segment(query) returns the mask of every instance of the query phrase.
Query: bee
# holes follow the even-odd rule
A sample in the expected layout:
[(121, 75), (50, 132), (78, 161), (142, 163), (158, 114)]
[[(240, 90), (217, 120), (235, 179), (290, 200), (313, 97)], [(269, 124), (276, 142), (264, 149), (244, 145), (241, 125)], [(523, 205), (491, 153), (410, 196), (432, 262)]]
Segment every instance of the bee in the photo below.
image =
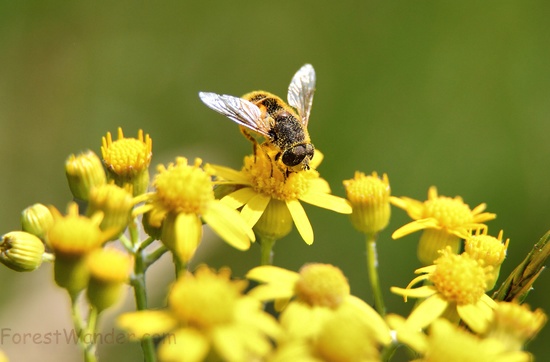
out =
[[(294, 74), (288, 89), (288, 104), (276, 95), (263, 91), (256, 91), (245, 94), (242, 98), (226, 95), (207, 92), (199, 92), (199, 97), (208, 107), (232, 120), (241, 126), (258, 134), (264, 137), (267, 144), (274, 145), (278, 152), (275, 156), (276, 161), (281, 161), (290, 170), (294, 170), (297, 166), (303, 169), (309, 169), (309, 163), (314, 155), (314, 147), (311, 142), (307, 127), (311, 110), (316, 80), (314, 68), (309, 64), (305, 64)], [(249, 138), (255, 143), (255, 139), (243, 132)]]

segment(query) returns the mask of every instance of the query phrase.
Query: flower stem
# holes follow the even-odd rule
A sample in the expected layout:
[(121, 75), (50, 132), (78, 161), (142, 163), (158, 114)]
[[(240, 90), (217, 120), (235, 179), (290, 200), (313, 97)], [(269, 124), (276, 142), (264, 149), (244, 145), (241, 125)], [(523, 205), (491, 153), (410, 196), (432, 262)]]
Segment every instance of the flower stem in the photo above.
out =
[[(134, 290), (134, 295), (136, 303), (136, 309), (139, 311), (147, 309), (147, 297), (145, 273), (149, 265), (146, 263), (147, 257), (146, 253), (144, 249), (151, 241), (149, 238), (142, 242), (139, 241), (139, 237), (137, 232), (130, 230), (130, 235), (132, 239), (130, 244), (134, 246), (131, 250), (132, 250), (135, 259), (133, 275), (131, 279), (131, 284)], [(141, 344), (144, 355), (144, 361), (148, 362), (152, 362), (156, 361), (155, 347), (151, 337), (145, 337), (141, 340)], [(135, 224), (131, 224), (129, 229), (135, 228)]]
[(367, 258), (367, 266), (369, 277), (374, 299), (375, 308), (379, 314), (383, 317), (385, 316), (386, 312), (385, 306), (379, 280), (378, 271), (378, 259), (376, 245), (376, 234), (367, 234), (366, 240)]
[(272, 265), (273, 263), (273, 247), (276, 241), (277, 240), (266, 238), (262, 238), (260, 239), (261, 251), (261, 257), (260, 264), (263, 265)]
[[(84, 362), (96, 362), (97, 360), (95, 353), (96, 347), (94, 343), (94, 340), (91, 335), (86, 335), (90, 333), (86, 327), (85, 329), (85, 323), (79, 310), (78, 305), (77, 298), (72, 296), (71, 301), (71, 311), (74, 327), (76, 330), (76, 334), (78, 337), (78, 343), (84, 354)], [(95, 329), (95, 316), (89, 316), (93, 319), (92, 323), (93, 323)]]

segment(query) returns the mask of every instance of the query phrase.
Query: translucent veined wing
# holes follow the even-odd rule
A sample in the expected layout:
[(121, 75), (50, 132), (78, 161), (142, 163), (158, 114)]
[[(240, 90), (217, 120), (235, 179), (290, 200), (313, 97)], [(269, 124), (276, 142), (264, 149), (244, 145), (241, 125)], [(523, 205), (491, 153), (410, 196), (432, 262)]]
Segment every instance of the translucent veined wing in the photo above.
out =
[(248, 128), (265, 136), (269, 136), (270, 125), (267, 119), (262, 117), (262, 112), (256, 105), (251, 102), (244, 99), (228, 95), (221, 95), (209, 92), (199, 92), (200, 99), (211, 109), (225, 116), (240, 125)]
[(293, 77), (289, 86), (287, 100), (288, 98), (288, 104), (296, 109), (301, 119), (304, 126), (307, 126), (310, 114), (315, 88), (316, 78), (315, 71), (312, 65), (306, 64), (301, 67)]

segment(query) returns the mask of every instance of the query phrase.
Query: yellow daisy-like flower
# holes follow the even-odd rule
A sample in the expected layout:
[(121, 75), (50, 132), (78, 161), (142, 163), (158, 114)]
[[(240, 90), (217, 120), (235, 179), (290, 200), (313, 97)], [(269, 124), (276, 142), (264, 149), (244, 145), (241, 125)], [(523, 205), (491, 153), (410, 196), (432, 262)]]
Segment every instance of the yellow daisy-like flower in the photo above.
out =
[(275, 300), (275, 307), (279, 310), (285, 308), (281, 316), (281, 323), (290, 337), (311, 338), (319, 332), (324, 322), (338, 310), (343, 309), (354, 315), (359, 320), (370, 326), (371, 331), (378, 343), (387, 344), (392, 340), (387, 325), (377, 312), (362, 300), (350, 294), (350, 288), (346, 278), (338, 268), (329, 264), (320, 264), (314, 263), (304, 265), (298, 273), (274, 266), (262, 266), (254, 268), (247, 273), (247, 278), (263, 283), (250, 291), (249, 295), (262, 301), (268, 301)]
[[(491, 267), (485, 267), (466, 253), (458, 255), (453, 253), (449, 248), (442, 250), (440, 258), (436, 259), (435, 264), (430, 266), (417, 269), (415, 274), (424, 274), (413, 279), (406, 288), (391, 287), (392, 292), (404, 296), (406, 302), (407, 297), (420, 298), (426, 298), (415, 308), (407, 319), (407, 323), (416, 328), (424, 328), (442, 315), (459, 317), (474, 331), (480, 333), (485, 331), (493, 316), (493, 310), (497, 303), (485, 294), (487, 282), (490, 277)], [(413, 289), (412, 286), (422, 281), (430, 281), (431, 285), (426, 285)]]
[(532, 356), (528, 353), (520, 351), (508, 351), (505, 345), (496, 339), (490, 338), (480, 338), (451, 323), (444, 319), (437, 319), (432, 324), (429, 330), (429, 334), (425, 339), (424, 350), (419, 351), (423, 356), (418, 362), (461, 362), (465, 361), (472, 362), (526, 362), (532, 360)]
[(179, 277), (173, 286), (168, 297), (168, 309), (161, 311), (142, 311), (124, 314), (117, 319), (119, 326), (127, 330), (138, 338), (154, 334), (165, 334), (165, 339), (159, 342), (158, 356), (161, 361), (203, 361), (207, 355), (218, 356), (225, 361), (233, 361), (238, 362), (255, 360), (266, 356), (272, 350), (270, 339), (277, 339), (280, 334), (280, 329), (275, 319), (262, 310), (262, 305), (258, 300), (241, 294), (247, 285), (246, 281), (230, 281), (230, 269), (221, 269), (218, 274), (203, 265), (194, 274), (188, 273)]
[[(241, 214), (248, 224), (252, 226), (256, 225), (265, 212), (271, 212), (270, 207), (278, 207), (277, 217), (269, 217), (271, 228), (283, 231), (274, 236), (270, 234), (270, 226), (264, 226), (260, 229), (255, 228), (259, 235), (265, 234), (269, 238), (282, 238), (291, 228), (279, 223), (288, 224), (292, 219), (301, 236), (308, 245), (313, 244), (314, 236), (310, 222), (300, 201), (341, 213), (348, 214), (352, 212), (352, 208), (346, 200), (330, 194), (330, 188), (327, 182), (321, 178), (315, 168), (321, 163), (322, 154), (316, 150), (315, 155), (311, 161), (309, 169), (290, 172), (282, 169), (275, 159), (275, 154), (279, 151), (267, 143), (255, 147), (255, 154), (245, 157), (243, 169), (239, 171), (224, 167), (212, 165), (220, 184), (226, 185), (231, 184), (240, 186), (240, 188), (222, 198), (222, 202), (236, 209), (242, 207)], [(280, 207), (283, 202), (285, 207)]]
[(210, 174), (200, 167), (202, 162), (200, 159), (196, 159), (194, 165), (189, 165), (187, 159), (183, 157), (178, 157), (175, 163), (171, 163), (166, 167), (161, 164), (158, 168), (158, 174), (154, 177), (153, 185), (156, 191), (142, 196), (142, 200), (147, 202), (144, 206), (137, 208), (134, 213), (148, 213), (147, 220), (150, 226), (157, 228), (162, 226), (161, 239), (164, 244), (184, 262), (189, 262), (200, 242), (202, 234), (202, 224), (201, 219), (229, 244), (240, 250), (247, 250), (250, 246), (250, 240), (254, 241), (255, 237), (250, 227), (244, 221), (236, 210), (215, 199)]
[(139, 129), (137, 138), (125, 138), (120, 127), (118, 129), (118, 139), (113, 141), (110, 131), (102, 140), (102, 144), (101, 148), (104, 164), (108, 171), (111, 178), (115, 180), (116, 184), (122, 187), (126, 184), (132, 185), (133, 191), (133, 195), (140, 195), (146, 192), (149, 182), (149, 175), (148, 168), (152, 158), (152, 140), (148, 134), (144, 135), (143, 130)]
[(392, 239), (397, 239), (419, 230), (424, 230), (418, 246), (418, 258), (425, 265), (429, 265), (438, 257), (438, 251), (449, 245), (456, 254), (460, 246), (460, 240), (468, 238), (471, 230), (486, 228), (483, 223), (496, 218), (496, 214), (484, 212), (486, 204), (480, 204), (472, 210), (459, 196), (452, 198), (438, 195), (436, 187), (432, 185), (428, 192), (428, 201), (422, 202), (406, 197), (391, 197), (392, 204), (407, 211), (408, 214), (414, 221), (401, 227), (392, 234)]

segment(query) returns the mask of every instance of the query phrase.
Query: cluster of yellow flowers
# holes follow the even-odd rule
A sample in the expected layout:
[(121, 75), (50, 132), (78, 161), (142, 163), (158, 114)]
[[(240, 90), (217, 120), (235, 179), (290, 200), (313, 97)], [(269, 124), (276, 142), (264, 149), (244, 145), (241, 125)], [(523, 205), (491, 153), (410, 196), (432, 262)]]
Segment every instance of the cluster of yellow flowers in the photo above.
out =
[[(352, 179), (344, 181), (347, 199), (332, 195), (329, 185), (316, 170), (324, 155), (317, 150), (307, 169), (288, 171), (274, 155), (278, 152), (269, 143), (255, 145), (253, 154), (246, 157), (241, 171), (179, 157), (172, 163), (159, 166), (151, 181), (149, 171), (152, 153), (152, 139), (140, 130), (136, 138), (126, 138), (119, 128), (117, 141), (108, 132), (102, 143), (101, 158), (91, 151), (68, 157), (65, 168), (73, 199), (64, 216), (55, 208), (36, 203), (22, 212), (22, 230), (5, 233), (0, 244), (0, 262), (16, 271), (33, 271), (44, 261), (54, 262), (54, 281), (68, 292), (73, 306), (72, 314), (78, 333), (95, 332), (101, 312), (119, 302), (124, 283), (133, 286), (137, 310), (117, 317), (118, 326), (141, 340), (145, 361), (182, 361), (389, 361), (399, 347), (405, 346), (413, 359), (420, 361), (527, 361), (533, 358), (523, 347), (542, 329), (548, 317), (539, 308), (533, 311), (523, 302), (550, 252), (550, 233), (543, 237), (534, 250), (493, 295), (486, 294), (495, 288), (509, 242), (500, 231), (497, 237), (489, 236), (485, 222), (497, 217), (485, 211), (484, 203), (472, 209), (459, 198), (439, 196), (435, 187), (429, 189), (427, 202), (391, 196), (388, 176), (357, 172)], [(339, 268), (330, 264), (307, 263), (297, 272), (272, 265), (273, 244), (289, 233), (294, 225), (307, 245), (314, 243), (313, 229), (301, 202), (349, 215), (352, 225), (366, 236), (367, 268), (374, 298), (374, 308), (351, 293), (347, 279)], [(422, 230), (417, 255), (423, 266), (406, 288), (391, 287), (393, 293), (419, 300), (409, 317), (386, 313), (377, 270), (376, 243), (379, 232), (388, 226), (392, 204), (406, 211), (413, 221), (393, 232), (393, 239)], [(204, 265), (193, 271), (187, 269), (202, 238), (203, 223), (230, 245), (244, 251), (257, 241), (262, 251), (259, 265), (247, 272), (246, 279), (232, 279), (229, 267), (215, 271)], [(167, 251), (172, 254), (177, 273), (164, 310), (150, 310), (147, 305), (145, 271)], [(93, 341), (80, 340), (86, 362), (97, 360)], [(82, 317), (76, 302), (85, 296), (91, 312)]]

